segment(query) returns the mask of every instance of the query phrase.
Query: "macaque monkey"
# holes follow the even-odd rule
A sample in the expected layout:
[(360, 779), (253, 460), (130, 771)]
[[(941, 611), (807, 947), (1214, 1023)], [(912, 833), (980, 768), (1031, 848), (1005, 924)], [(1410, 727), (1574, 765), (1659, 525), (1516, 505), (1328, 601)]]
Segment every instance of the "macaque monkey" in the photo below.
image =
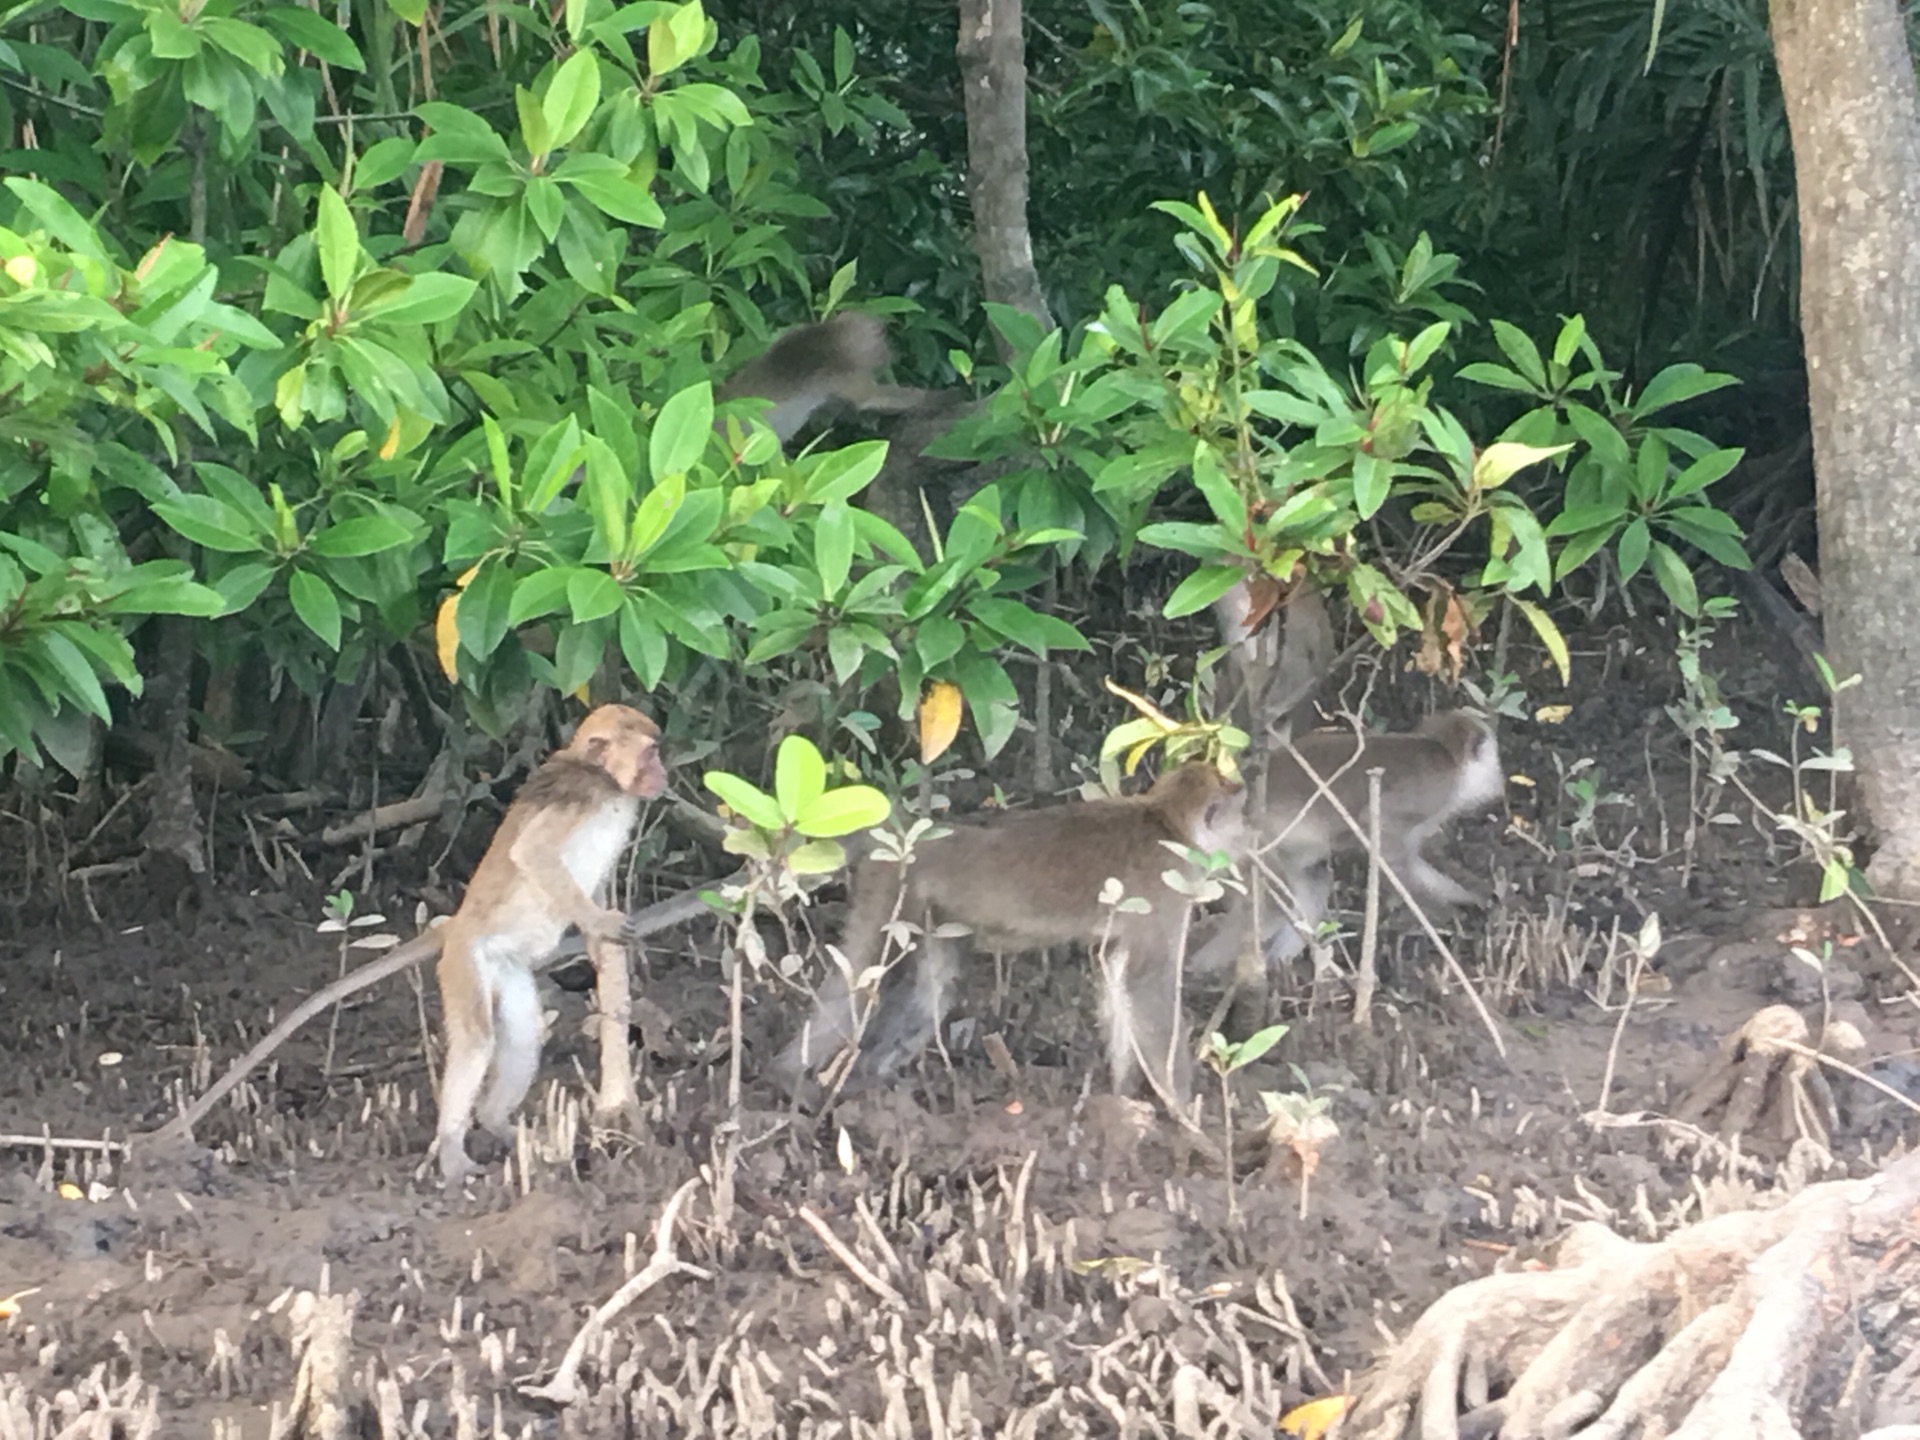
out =
[[(1419, 898), (1443, 904), (1465, 904), (1476, 898), (1424, 859), (1420, 848), (1452, 818), (1482, 808), (1502, 795), (1505, 781), (1493, 733), (1475, 714), (1457, 710), (1435, 714), (1412, 733), (1358, 737), (1350, 731), (1317, 731), (1296, 739), (1294, 746), (1364, 832), (1368, 822), (1368, 770), (1381, 767), (1380, 847), (1382, 859)], [(1254, 821), (1255, 845), (1290, 893), (1293, 919), (1266, 907), (1263, 946), (1268, 963), (1284, 963), (1306, 948), (1306, 936), (1326, 914), (1331, 890), (1331, 856), (1364, 848), (1364, 839), (1326, 801), (1294, 755), (1281, 748), (1267, 761), (1265, 809)], [(1219, 926), (1197, 950), (1190, 968), (1198, 975), (1234, 967), (1236, 988), (1254, 980), (1259, 972), (1247, 956), (1248, 900), (1237, 896)]]
[(1254, 738), (1255, 745), (1283, 744), (1294, 728), (1294, 718), (1305, 706), (1332, 663), (1334, 638), (1322, 593), (1310, 584), (1297, 585), (1287, 594), (1278, 583), (1263, 574), (1245, 578), (1219, 597), (1211, 607), (1224, 644), (1228, 685), (1224, 693), (1232, 720)]
[(650, 717), (626, 705), (608, 704), (589, 712), (567, 745), (550, 756), (521, 787), (469, 883), (463, 903), (443, 929), (438, 969), (448, 1053), (439, 1098), (438, 1149), (443, 1179), (453, 1186), (472, 1168), (466, 1145), (472, 1121), (498, 1137), (532, 1084), (540, 1059), (540, 1009), (533, 974), (535, 966), (556, 950), (570, 925), (591, 940), (623, 940), (628, 916), (602, 903), (607, 882), (631, 838), (640, 800), (659, 796), (667, 784), (657, 745), (659, 730)]
[[(1180, 966), (1191, 900), (1161, 878), (1170, 870), (1194, 871), (1162, 842), (1237, 855), (1245, 848), (1244, 791), (1206, 762), (1191, 762), (1164, 773), (1146, 794), (997, 815), (919, 842), (906, 869), (870, 855), (854, 867), (843, 947), (848, 969), (831, 977), (807, 1026), (774, 1063), (775, 1074), (796, 1089), (856, 1038), (860, 1025), (848, 983), (882, 961), (887, 924), (895, 916), (922, 928), (917, 948), (886, 977), (842, 1094), (888, 1078), (919, 1054), (935, 1035), (949, 1006), (966, 940), (934, 933), (936, 927), (953, 923), (970, 927), (980, 945), (1020, 951), (1082, 941), (1096, 954), (1105, 940), (1102, 1001), (1110, 1073), (1116, 1092), (1131, 1090), (1142, 1065), (1183, 1098), (1186, 1066), (1167, 1076), (1180, 1024)], [(1108, 878), (1118, 879), (1127, 897), (1150, 901), (1151, 911), (1137, 914), (1100, 902)]]
[(845, 310), (821, 322), (791, 328), (775, 339), (767, 350), (741, 368), (715, 394), (719, 402), (753, 396), (774, 402), (764, 417), (784, 445), (823, 404), (837, 398), (859, 409), (894, 413), (912, 410), (924, 402), (927, 391), (879, 383), (875, 374), (893, 358), (882, 321), (870, 315)]

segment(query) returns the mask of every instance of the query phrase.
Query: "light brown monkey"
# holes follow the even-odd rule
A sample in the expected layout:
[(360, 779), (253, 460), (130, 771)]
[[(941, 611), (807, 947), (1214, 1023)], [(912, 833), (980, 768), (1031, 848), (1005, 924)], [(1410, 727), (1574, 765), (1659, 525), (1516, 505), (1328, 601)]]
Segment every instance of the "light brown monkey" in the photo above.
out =
[[(812, 1020), (774, 1063), (776, 1077), (800, 1087), (856, 1037), (860, 1025), (848, 983), (882, 961), (887, 924), (899, 903), (899, 919), (923, 927), (915, 950), (887, 975), (843, 1093), (883, 1080), (917, 1056), (934, 1037), (949, 1005), (966, 940), (933, 933), (942, 924), (966, 925), (980, 944), (1012, 950), (1081, 942), (1097, 953), (1104, 939), (1102, 1007), (1111, 1080), (1117, 1092), (1131, 1089), (1143, 1064), (1179, 1098), (1186, 1093), (1186, 1066), (1175, 1046), (1181, 1022), (1181, 955), (1191, 900), (1161, 878), (1171, 869), (1197, 873), (1162, 842), (1237, 855), (1245, 847), (1244, 790), (1203, 761), (1168, 770), (1146, 794), (1001, 814), (917, 843), (907, 868), (870, 855), (854, 867), (843, 947), (849, 966), (823, 986)], [(1150, 911), (1135, 914), (1100, 900), (1109, 877), (1119, 880), (1127, 897), (1149, 901)]]
[(879, 383), (875, 373), (892, 361), (892, 352), (881, 321), (865, 313), (842, 311), (821, 322), (795, 327), (778, 336), (767, 350), (741, 368), (715, 394), (720, 402), (752, 396), (773, 402), (763, 417), (785, 444), (822, 405), (835, 398), (863, 410), (897, 413), (914, 409), (926, 401), (927, 391)]
[[(1368, 770), (1381, 767), (1381, 858), (1419, 898), (1443, 904), (1469, 903), (1476, 897), (1425, 861), (1420, 848), (1452, 818), (1485, 807), (1503, 794), (1505, 782), (1494, 735), (1481, 719), (1465, 710), (1437, 713), (1412, 733), (1356, 737), (1351, 731), (1317, 731), (1298, 738), (1294, 747), (1363, 830), (1368, 816)], [(1302, 952), (1309, 933), (1326, 914), (1331, 890), (1331, 856), (1364, 848), (1364, 840), (1326, 801), (1294, 755), (1281, 748), (1268, 759), (1264, 812), (1253, 820), (1257, 849), (1290, 893), (1293, 918), (1265, 905), (1263, 948), (1267, 963), (1283, 963)], [(1248, 954), (1249, 901), (1236, 896), (1222, 920), (1196, 950), (1191, 967), (1195, 974), (1217, 973), (1233, 966), (1236, 988), (1256, 980), (1263, 970)]]
[(606, 884), (631, 838), (640, 800), (660, 795), (668, 783), (658, 752), (658, 728), (648, 716), (626, 705), (609, 704), (589, 712), (567, 745), (550, 756), (523, 784), (475, 871), (460, 907), (443, 929), (438, 969), (448, 1053), (439, 1098), (438, 1148), (443, 1179), (452, 1186), (472, 1168), (466, 1145), (473, 1120), (496, 1138), (531, 1086), (540, 1059), (540, 1010), (532, 969), (556, 949), (570, 925), (591, 939), (623, 939), (628, 916), (602, 903)]

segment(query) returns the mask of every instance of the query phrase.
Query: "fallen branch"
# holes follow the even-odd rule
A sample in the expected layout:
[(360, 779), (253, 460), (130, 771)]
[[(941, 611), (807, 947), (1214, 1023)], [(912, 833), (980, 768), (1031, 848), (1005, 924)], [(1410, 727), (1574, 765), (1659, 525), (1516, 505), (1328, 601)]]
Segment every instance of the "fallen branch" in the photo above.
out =
[[(306, 1022), (358, 991), (438, 956), (442, 941), (437, 931), (430, 931), (394, 949), (309, 996), (241, 1058), (233, 1063), (221, 1078), (166, 1125), (129, 1143), (162, 1143), (191, 1138), (193, 1128), (223, 1098)], [(627, 937), (637, 939), (694, 919), (708, 909), (698, 892), (689, 892), (647, 907), (631, 916)], [(563, 947), (548, 963), (570, 952)]]
[(614, 1295), (596, 1309), (571, 1342), (553, 1378), (541, 1386), (520, 1386), (523, 1395), (568, 1406), (579, 1399), (578, 1370), (589, 1345), (614, 1316), (659, 1282), (679, 1273), (700, 1280), (712, 1279), (709, 1270), (678, 1260), (673, 1248), (673, 1234), (680, 1209), (699, 1181), (691, 1178), (680, 1187), (666, 1205), (657, 1224), (654, 1252), (647, 1265), (621, 1285)]

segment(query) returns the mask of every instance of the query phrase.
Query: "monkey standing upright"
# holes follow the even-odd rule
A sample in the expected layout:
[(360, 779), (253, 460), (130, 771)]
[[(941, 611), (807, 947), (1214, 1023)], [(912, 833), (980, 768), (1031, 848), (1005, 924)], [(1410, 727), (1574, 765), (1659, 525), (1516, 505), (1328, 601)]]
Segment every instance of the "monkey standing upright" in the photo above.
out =
[[(1170, 870), (1188, 869), (1164, 842), (1235, 855), (1244, 847), (1244, 791), (1203, 761), (1168, 770), (1146, 794), (1002, 814), (920, 842), (906, 868), (870, 856), (855, 867), (843, 948), (855, 979), (882, 959), (887, 924), (898, 900), (900, 918), (922, 927), (917, 949), (887, 977), (842, 1093), (883, 1080), (917, 1056), (934, 1036), (949, 1006), (965, 941), (933, 933), (946, 922), (969, 926), (981, 943), (1022, 950), (1075, 942), (1106, 949), (1101, 991), (1109, 1070), (1115, 1091), (1129, 1091), (1144, 1065), (1178, 1098), (1187, 1092), (1186, 1067), (1176, 1052), (1181, 1023), (1180, 955), (1191, 901), (1161, 878)], [(836, 1057), (860, 1029), (846, 974), (835, 973), (823, 988), (810, 1022), (774, 1063), (775, 1075), (792, 1087)], [(1149, 902), (1151, 910), (1140, 914), (1101, 903), (1107, 879), (1118, 879), (1127, 897)]]
[(532, 970), (556, 948), (570, 925), (591, 939), (619, 939), (627, 923), (625, 914), (602, 903), (605, 888), (632, 835), (640, 801), (663, 793), (667, 778), (658, 753), (658, 728), (648, 716), (626, 705), (609, 704), (589, 712), (567, 745), (550, 756), (523, 784), (475, 871), (460, 907), (445, 927), (438, 967), (447, 1049), (439, 1099), (438, 1150), (444, 1182), (456, 1184), (472, 1167), (466, 1145), (472, 1121), (499, 1137), (537, 1074), (540, 1055), (540, 1008)]

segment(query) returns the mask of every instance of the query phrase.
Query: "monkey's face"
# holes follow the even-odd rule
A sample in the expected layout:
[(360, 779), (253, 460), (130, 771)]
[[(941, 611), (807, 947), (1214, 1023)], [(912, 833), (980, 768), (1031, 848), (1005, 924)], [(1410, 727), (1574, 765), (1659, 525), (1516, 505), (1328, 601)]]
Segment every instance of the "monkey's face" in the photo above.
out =
[(1218, 850), (1237, 860), (1245, 855), (1249, 847), (1249, 832), (1246, 815), (1247, 791), (1243, 785), (1230, 785), (1222, 778), (1217, 790), (1202, 812), (1195, 840), (1196, 848), (1209, 851)]
[(658, 726), (644, 713), (625, 705), (605, 705), (596, 709), (583, 720), (569, 747), (603, 770), (623, 790), (642, 799), (655, 798), (666, 790), (667, 778), (658, 751)]

